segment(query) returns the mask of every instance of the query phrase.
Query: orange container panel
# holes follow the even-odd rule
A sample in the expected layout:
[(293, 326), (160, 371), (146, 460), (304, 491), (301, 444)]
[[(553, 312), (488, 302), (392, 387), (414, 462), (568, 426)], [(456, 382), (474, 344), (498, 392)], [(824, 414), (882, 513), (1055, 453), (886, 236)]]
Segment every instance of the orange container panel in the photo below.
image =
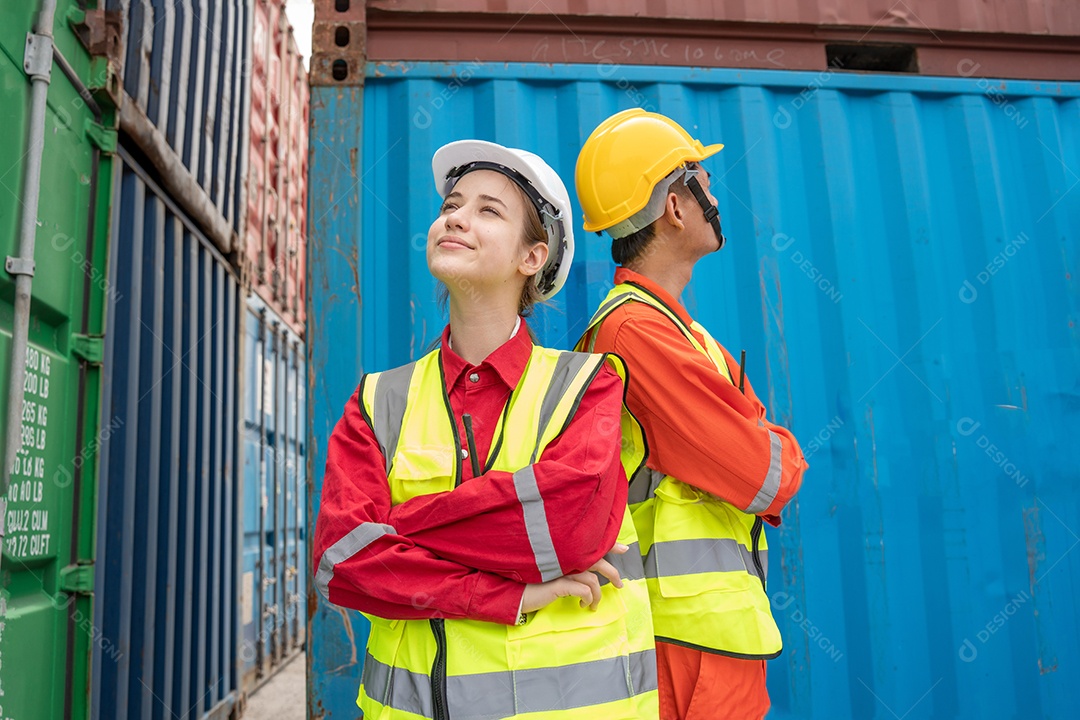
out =
[(671, 2), (648, 0), (552, 0), (538, 4), (531, 0), (367, 0), (368, 20), (379, 18), (380, 14), (443, 13), (480, 15), (503, 14), (522, 20), (531, 15), (547, 15), (563, 18), (579, 16), (598, 18), (646, 18), (658, 21), (687, 20), (854, 27), (886, 27), (989, 33), (1049, 35), (1080, 35), (1080, 4), (1058, 0), (960, 0), (954, 3), (935, 0), (864, 0), (841, 2), (834, 0), (777, 0), (773, 2), (752, 2), (745, 0), (692, 0), (688, 2)]
[(308, 78), (281, 0), (260, 0), (256, 5), (254, 16), (252, 79), (251, 139), (248, 199), (244, 260), (246, 284), (300, 335), (304, 332), (306, 221), (307, 149), (308, 139)]
[[(925, 0), (775, 0), (766, 3), (743, 0), (553, 0), (544, 4), (525, 0), (370, 0), (363, 6), (363, 37), (352, 41), (349, 30), (357, 23), (353, 5), (317, 0), (313, 81), (331, 86), (345, 81), (355, 57), (370, 61), (575, 64), (600, 65), (603, 78), (628, 65), (756, 68), (774, 70), (823, 70), (827, 69), (988, 78), (1073, 80), (1080, 75), (1080, 54), (1076, 50), (1080, 27), (1080, 3), (1057, 0), (960, 0), (954, 3)], [(329, 68), (344, 60), (346, 77), (335, 77)]]

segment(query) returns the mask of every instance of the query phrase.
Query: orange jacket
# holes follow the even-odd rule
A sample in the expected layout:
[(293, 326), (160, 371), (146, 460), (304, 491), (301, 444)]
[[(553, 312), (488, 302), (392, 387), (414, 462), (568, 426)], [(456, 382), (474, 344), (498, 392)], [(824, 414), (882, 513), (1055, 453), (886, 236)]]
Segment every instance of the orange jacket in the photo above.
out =
[[(770, 462), (770, 430), (780, 436), (782, 445), (781, 481), (778, 492), (761, 517), (774, 526), (780, 525), (779, 513), (800, 487), (802, 476), (808, 466), (792, 432), (766, 420), (766, 411), (747, 378), (744, 395), (715, 368), (710, 359), (692, 346), (672, 320), (643, 302), (626, 302), (613, 311), (598, 328), (594, 352), (614, 352), (624, 359), (630, 371), (626, 405), (642, 425), (649, 445), (648, 466), (699, 489), (715, 495), (745, 511), (750, 506), (768, 474)], [(614, 284), (629, 282), (642, 286), (661, 300), (689, 326), (692, 320), (684, 307), (655, 282), (626, 268), (617, 269)], [(738, 383), (739, 363), (723, 348), (730, 374)], [(700, 334), (694, 333), (702, 344), (706, 341)]]

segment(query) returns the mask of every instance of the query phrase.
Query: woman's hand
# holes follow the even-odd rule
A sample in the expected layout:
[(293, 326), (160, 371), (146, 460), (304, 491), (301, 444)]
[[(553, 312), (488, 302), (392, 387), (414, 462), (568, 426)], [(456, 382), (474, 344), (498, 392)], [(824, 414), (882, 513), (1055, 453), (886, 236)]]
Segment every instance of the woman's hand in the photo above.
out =
[(600, 588), (597, 576), (588, 572), (561, 577), (544, 583), (526, 585), (520, 612), (525, 613), (533, 612), (545, 607), (560, 598), (573, 596), (579, 598), (582, 607), (589, 606), (595, 608), (600, 598)]
[[(616, 568), (602, 556), (594, 565), (589, 568), (589, 571), (597, 573), (605, 578), (615, 587), (620, 589), (623, 587), (620, 574)], [(619, 555), (626, 553), (630, 549), (626, 545), (616, 542), (609, 552)]]
[[(540, 609), (563, 597), (578, 597), (582, 608), (588, 607), (592, 611), (597, 610), (601, 597), (601, 588), (598, 575), (605, 577), (617, 588), (622, 588), (621, 576), (615, 567), (602, 557), (585, 572), (568, 575), (548, 582), (527, 585), (524, 593), (521, 612), (529, 613)], [(610, 552), (622, 554), (628, 551), (628, 546), (616, 542)]]

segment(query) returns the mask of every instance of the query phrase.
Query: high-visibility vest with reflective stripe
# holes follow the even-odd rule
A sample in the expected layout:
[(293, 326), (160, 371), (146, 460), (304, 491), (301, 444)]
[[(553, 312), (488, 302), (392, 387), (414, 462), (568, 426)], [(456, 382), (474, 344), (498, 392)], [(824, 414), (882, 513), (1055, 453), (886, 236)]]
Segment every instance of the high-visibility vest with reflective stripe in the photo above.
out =
[[(767, 546), (761, 519), (752, 513), (766, 510), (779, 486), (781, 438), (772, 432), (772, 461), (762, 489), (748, 512), (674, 478), (644, 467), (631, 478), (629, 501), (644, 559), (657, 640), (735, 657), (766, 659), (778, 656), (783, 644), (765, 590), (768, 563)], [(697, 350), (706, 355), (729, 382), (733, 380), (721, 348), (698, 323), (688, 326), (660, 300), (635, 284), (625, 283), (615, 287), (601, 305), (578, 345), (578, 349), (593, 350), (599, 324), (624, 302), (643, 302), (667, 316)], [(640, 434), (640, 427), (632, 417), (624, 417), (623, 427)], [(704, 346), (691, 332), (691, 327), (705, 338)], [(624, 416), (631, 415), (624, 405)]]
[[(605, 583), (597, 612), (581, 609), (576, 598), (563, 598), (531, 614), (521, 627), (471, 620), (390, 620), (368, 615), (372, 625), (358, 702), (368, 720), (431, 718), (446, 720), (519, 717), (531, 719), (656, 718), (658, 711), (655, 647), (644, 571), (633, 521), (627, 508), (618, 539), (632, 549), (622, 556), (608, 555), (623, 575), (622, 590)], [(438, 350), (412, 364), (389, 371), (365, 376), (361, 386), (361, 404), (384, 453), (393, 504), (427, 494), (451, 491), (461, 480), (463, 443), (450, 414)], [(484, 470), (511, 471), (537, 566), (546, 582), (564, 575), (556, 556), (532, 465), (569, 423), (585, 391), (604, 361), (604, 356), (565, 352), (534, 347), (523, 375), (503, 410)], [(623, 460), (629, 476), (643, 464), (643, 447), (624, 442)], [(417, 604), (425, 605), (424, 588), (417, 587)], [(366, 536), (394, 531), (379, 525)]]

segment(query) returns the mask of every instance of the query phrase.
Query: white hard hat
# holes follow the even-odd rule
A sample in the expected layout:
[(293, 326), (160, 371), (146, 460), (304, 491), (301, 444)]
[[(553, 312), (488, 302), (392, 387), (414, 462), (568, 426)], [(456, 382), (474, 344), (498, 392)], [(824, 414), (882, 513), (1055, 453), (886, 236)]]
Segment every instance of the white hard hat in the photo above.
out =
[(437, 150), (432, 159), (434, 181), (440, 197), (445, 198), (463, 174), (473, 170), (487, 169), (503, 173), (516, 183), (532, 201), (548, 234), (549, 255), (545, 265), (536, 276), (537, 286), (544, 300), (551, 298), (562, 288), (568, 275), (574, 255), (574, 241), (571, 223), (572, 212), (566, 187), (555, 171), (540, 157), (530, 152), (479, 140), (462, 140), (449, 143)]

